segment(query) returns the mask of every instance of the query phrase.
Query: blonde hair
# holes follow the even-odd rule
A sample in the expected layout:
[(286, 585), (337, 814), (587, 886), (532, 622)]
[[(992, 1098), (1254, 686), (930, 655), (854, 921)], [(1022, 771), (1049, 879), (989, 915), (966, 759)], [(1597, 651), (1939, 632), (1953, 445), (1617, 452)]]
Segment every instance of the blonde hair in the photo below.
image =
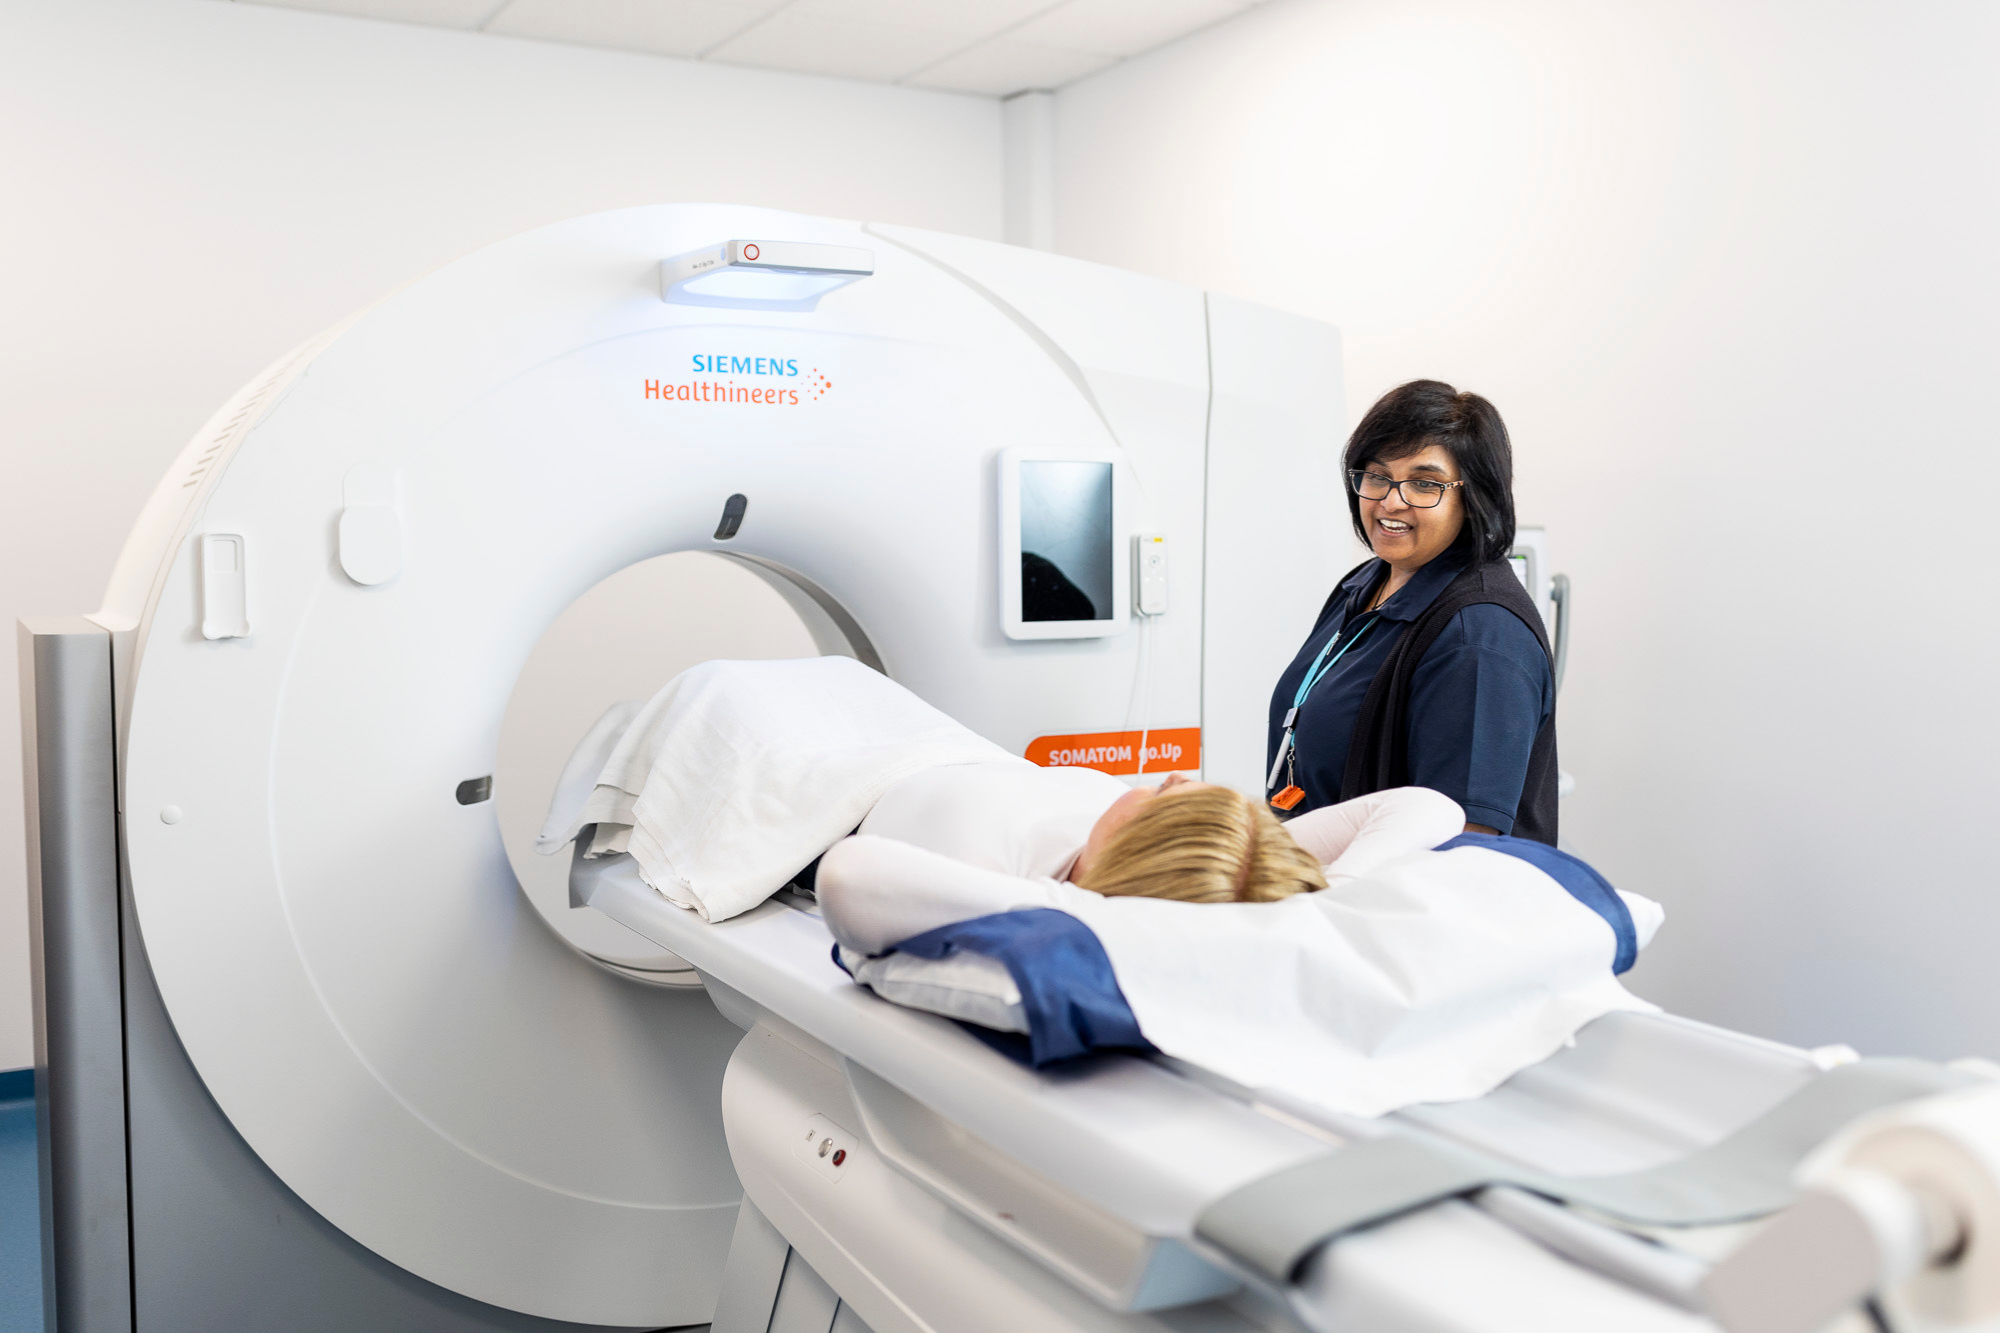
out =
[(1203, 785), (1164, 791), (1147, 802), (1099, 853), (1080, 886), (1108, 896), (1147, 896), (1191, 902), (1268, 902), (1327, 887), (1320, 865), (1264, 806), (1227, 787)]

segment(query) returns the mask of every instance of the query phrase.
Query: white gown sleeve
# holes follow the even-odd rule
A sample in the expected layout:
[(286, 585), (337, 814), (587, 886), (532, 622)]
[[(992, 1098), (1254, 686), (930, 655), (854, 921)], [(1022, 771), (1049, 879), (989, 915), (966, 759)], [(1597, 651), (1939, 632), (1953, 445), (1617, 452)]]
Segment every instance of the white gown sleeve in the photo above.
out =
[(1378, 792), (1339, 804), (1311, 811), (1287, 822), (1286, 829), (1325, 868), (1330, 879), (1357, 877), (1396, 857), (1419, 850), (1429, 850), (1465, 831), (1464, 809), (1448, 797), (1428, 788), (1406, 787)]
[(934, 852), (885, 837), (858, 834), (842, 840), (826, 853), (817, 872), (816, 888), (821, 915), (836, 940), (848, 950), (874, 956), (901, 940), (947, 924), (1021, 908), (1054, 907), (1098, 897), (1076, 886), (1043, 878), (1026, 878), (978, 868)]

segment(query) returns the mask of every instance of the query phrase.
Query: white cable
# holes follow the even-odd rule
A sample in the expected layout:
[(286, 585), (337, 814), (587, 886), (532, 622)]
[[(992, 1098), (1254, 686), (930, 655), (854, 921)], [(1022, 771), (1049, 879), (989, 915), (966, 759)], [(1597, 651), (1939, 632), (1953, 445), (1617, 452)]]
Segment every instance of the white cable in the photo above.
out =
[(1135, 776), (1143, 776), (1147, 760), (1147, 745), (1155, 701), (1154, 688), (1155, 677), (1154, 664), (1153, 623), (1155, 617), (1146, 616), (1141, 618), (1140, 635), (1140, 650), (1143, 660), (1143, 706), (1141, 714), (1141, 735), (1138, 751), (1138, 765)]

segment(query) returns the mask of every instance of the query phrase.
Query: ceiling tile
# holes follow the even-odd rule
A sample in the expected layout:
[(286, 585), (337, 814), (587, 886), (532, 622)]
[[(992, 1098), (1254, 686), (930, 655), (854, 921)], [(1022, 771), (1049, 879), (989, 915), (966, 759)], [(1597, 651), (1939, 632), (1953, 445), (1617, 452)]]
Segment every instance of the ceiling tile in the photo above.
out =
[(1113, 63), (1116, 57), (1043, 46), (1002, 37), (982, 44), (921, 71), (906, 81), (919, 86), (1004, 97), (1022, 91), (1057, 88)]
[(1253, 7), (1264, 0), (239, 0), (254, 3), (672, 56), (1003, 96), (1030, 89), (1052, 89)]
[(1249, 8), (1245, 0), (1071, 0), (1066, 4), (1019, 27), (1009, 37), (1048, 46), (1125, 57), (1138, 55)]
[(708, 57), (723, 62), (879, 81), (895, 81), (965, 47), (967, 39), (961, 35), (886, 24), (834, 21), (785, 9), (710, 52)]
[(504, 0), (246, 0), (246, 2), (281, 7), (328, 12), (431, 26), (467, 29), (476, 29), (494, 14)]
[(1064, 0), (869, 0), (793, 0), (788, 12), (839, 21), (861, 22), (955, 34), (970, 39), (996, 34), (1058, 7)]
[(699, 57), (781, 8), (786, 0), (512, 0), (485, 28), (486, 32), (682, 57)]

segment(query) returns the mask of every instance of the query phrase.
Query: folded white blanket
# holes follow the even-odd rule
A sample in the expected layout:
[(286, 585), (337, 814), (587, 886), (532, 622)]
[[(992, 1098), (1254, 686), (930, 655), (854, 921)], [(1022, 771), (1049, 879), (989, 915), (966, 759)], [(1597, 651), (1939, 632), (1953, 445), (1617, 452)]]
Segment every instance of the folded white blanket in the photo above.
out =
[(663, 687), (624, 731), (583, 807), (560, 833), (546, 832), (539, 842), (560, 847), (587, 825), (598, 825), (593, 852), (630, 850), (645, 881), (675, 903), (715, 922), (761, 904), (804, 866), (857, 826), (887, 788), (909, 775), (934, 766), (1001, 761), (1023, 762), (852, 658), (822, 657), (773, 661), (714, 661), (689, 669)]

